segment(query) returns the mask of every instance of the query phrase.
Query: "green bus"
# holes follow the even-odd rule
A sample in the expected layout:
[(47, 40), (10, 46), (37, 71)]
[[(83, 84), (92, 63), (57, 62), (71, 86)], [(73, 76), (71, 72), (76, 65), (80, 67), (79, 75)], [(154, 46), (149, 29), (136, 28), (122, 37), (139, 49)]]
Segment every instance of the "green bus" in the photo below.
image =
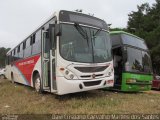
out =
[(132, 34), (122, 31), (114, 31), (110, 33), (110, 35), (112, 43), (112, 47), (113, 59), (114, 59), (113, 64), (114, 64), (115, 80), (114, 87), (111, 89), (114, 89), (126, 92), (133, 92), (146, 91), (151, 89), (151, 86), (153, 78), (153, 74), (151, 60), (148, 48), (144, 40)]

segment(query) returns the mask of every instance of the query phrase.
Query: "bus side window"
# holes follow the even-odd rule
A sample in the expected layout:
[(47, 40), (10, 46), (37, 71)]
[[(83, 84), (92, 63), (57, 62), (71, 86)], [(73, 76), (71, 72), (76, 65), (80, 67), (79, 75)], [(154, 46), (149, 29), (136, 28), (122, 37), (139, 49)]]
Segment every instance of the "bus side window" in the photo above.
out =
[(12, 60), (14, 63), (15, 59), (15, 48), (13, 51), (13, 55), (12, 58), (13, 56)]
[(18, 60), (18, 52), (17, 54), (18, 48), (16, 46), (15, 51), (15, 61)]
[(23, 51), (26, 47), (26, 41), (24, 41), (23, 44)]
[(32, 39), (32, 44), (36, 43), (35, 42), (35, 35), (37, 34), (33, 34)]
[(32, 41), (32, 55), (35, 55), (41, 52), (41, 30), (37, 31), (37, 33), (32, 36), (35, 36), (31, 38), (33, 38)]
[(31, 38), (28, 38), (25, 43), (24, 56), (24, 58), (27, 57), (31, 56)]
[(18, 53), (20, 52), (20, 46), (18, 46), (17, 54)]
[(22, 42), (20, 46), (19, 57), (20, 59), (23, 58), (23, 44)]
[(20, 54), (19, 56), (20, 50), (20, 46), (19, 44), (17, 51), (18, 55), (18, 59), (20, 59)]
[(11, 62), (15, 61), (14, 60), (14, 51), (12, 51), (11, 54)]

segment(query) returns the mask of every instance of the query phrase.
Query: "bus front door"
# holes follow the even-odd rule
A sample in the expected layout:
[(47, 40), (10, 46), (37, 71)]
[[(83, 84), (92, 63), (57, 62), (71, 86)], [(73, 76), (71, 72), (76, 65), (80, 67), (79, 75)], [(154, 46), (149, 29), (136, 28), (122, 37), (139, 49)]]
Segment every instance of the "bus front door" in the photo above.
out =
[(51, 33), (50, 30), (53, 31), (54, 29), (53, 25), (52, 27), (51, 25), (50, 29), (46, 30), (48, 31), (42, 30), (42, 87), (44, 91), (55, 92), (56, 92), (56, 84), (55, 69), (55, 54), (53, 54), (54, 52), (52, 48), (52, 44), (54, 44), (50, 41), (52, 40), (50, 37), (54, 36), (49, 34)]

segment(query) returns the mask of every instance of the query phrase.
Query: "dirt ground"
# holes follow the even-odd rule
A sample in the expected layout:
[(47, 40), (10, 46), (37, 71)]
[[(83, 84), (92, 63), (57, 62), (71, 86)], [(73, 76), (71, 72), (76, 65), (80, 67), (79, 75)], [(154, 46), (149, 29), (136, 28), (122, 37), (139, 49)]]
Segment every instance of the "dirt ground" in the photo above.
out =
[(6, 79), (4, 80), (0, 80), (0, 114), (160, 114), (160, 91), (152, 91), (136, 93), (124, 93), (120, 92), (110, 91), (95, 90), (86, 92), (70, 94), (59, 97), (59, 96), (49, 93), (38, 94), (31, 88), (27, 86), (24, 86), (20, 84), (13, 84), (9, 81)]

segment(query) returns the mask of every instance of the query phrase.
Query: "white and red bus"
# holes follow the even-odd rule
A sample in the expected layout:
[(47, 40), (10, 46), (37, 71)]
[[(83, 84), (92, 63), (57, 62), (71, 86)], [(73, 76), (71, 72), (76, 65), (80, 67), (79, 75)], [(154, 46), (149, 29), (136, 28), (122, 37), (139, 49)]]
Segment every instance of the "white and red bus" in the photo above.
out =
[(54, 15), (25, 39), (13, 49), (7, 53), (6, 68), (6, 77), (13, 82), (20, 83), (29, 86), (34, 87), (37, 92), (46, 91), (60, 95), (77, 92), (85, 91), (107, 87), (112, 87), (114, 80), (114, 74), (112, 57), (111, 52), (111, 44), (107, 25), (105, 21), (95, 17), (77, 12), (73, 12), (62, 10), (61, 11), (54, 13)]

